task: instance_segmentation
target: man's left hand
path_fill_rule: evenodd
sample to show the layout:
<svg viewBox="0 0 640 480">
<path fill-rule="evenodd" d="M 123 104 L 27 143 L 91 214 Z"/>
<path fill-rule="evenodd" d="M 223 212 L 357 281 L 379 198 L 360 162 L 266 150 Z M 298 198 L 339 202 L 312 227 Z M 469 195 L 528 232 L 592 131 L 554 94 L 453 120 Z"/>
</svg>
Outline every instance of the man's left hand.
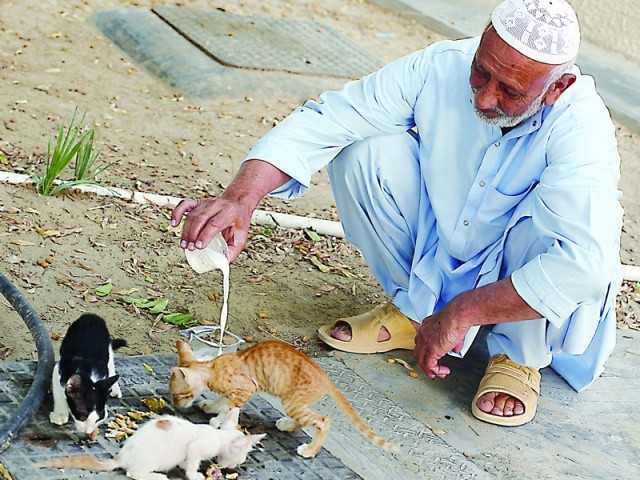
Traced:
<svg viewBox="0 0 640 480">
<path fill-rule="evenodd" d="M 456 309 L 453 301 L 437 313 L 426 318 L 418 328 L 414 353 L 421 368 L 431 379 L 447 377 L 450 373 L 450 368 L 440 364 L 440 360 L 450 351 L 459 352 L 462 348 L 464 337 L 469 328 L 456 313 Z"/>
</svg>

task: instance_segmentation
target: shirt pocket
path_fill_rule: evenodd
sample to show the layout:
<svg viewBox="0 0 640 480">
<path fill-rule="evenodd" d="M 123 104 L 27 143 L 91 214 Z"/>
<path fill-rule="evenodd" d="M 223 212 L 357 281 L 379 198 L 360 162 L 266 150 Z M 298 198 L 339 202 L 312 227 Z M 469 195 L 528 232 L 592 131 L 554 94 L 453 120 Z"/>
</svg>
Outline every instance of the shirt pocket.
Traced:
<svg viewBox="0 0 640 480">
<path fill-rule="evenodd" d="M 533 189 L 538 182 L 533 181 L 525 189 L 517 193 L 505 193 L 494 186 L 488 186 L 488 187 L 479 210 L 479 221 L 487 225 L 505 226 L 507 222 L 511 217 L 513 211 Z"/>
</svg>

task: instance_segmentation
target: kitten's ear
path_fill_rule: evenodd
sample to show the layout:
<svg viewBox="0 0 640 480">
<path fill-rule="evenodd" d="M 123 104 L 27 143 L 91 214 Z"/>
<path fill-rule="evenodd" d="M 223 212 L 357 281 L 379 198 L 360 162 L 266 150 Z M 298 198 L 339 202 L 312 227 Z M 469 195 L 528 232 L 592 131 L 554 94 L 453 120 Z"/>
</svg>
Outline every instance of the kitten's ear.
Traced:
<svg viewBox="0 0 640 480">
<path fill-rule="evenodd" d="M 239 414 L 240 410 L 238 407 L 234 407 L 228 412 L 223 421 L 220 427 L 221 430 L 237 430 L 239 423 Z"/>
<path fill-rule="evenodd" d="M 178 354 L 178 366 L 188 366 L 190 362 L 194 362 L 194 358 L 192 350 L 188 344 L 179 338 L 176 342 L 176 347 Z"/>
<path fill-rule="evenodd" d="M 178 388 L 184 385 L 190 386 L 187 379 L 187 375 L 184 368 L 178 367 L 173 367 L 170 372 L 170 383 L 171 389 Z"/>
<path fill-rule="evenodd" d="M 268 434 L 264 433 L 262 434 L 254 434 L 249 436 L 251 443 L 251 448 L 253 448 L 263 440 L 267 435 Z"/>
<path fill-rule="evenodd" d="M 244 435 L 240 437 L 233 440 L 229 446 L 229 450 L 232 455 L 239 455 L 248 453 L 251 450 L 267 435 L 265 434 L 259 434 L 255 435 Z"/>
<path fill-rule="evenodd" d="M 114 376 L 101 380 L 95 383 L 96 387 L 97 387 L 104 391 L 109 391 L 114 384 L 118 381 L 119 377 L 119 375 L 114 375 Z"/>
</svg>

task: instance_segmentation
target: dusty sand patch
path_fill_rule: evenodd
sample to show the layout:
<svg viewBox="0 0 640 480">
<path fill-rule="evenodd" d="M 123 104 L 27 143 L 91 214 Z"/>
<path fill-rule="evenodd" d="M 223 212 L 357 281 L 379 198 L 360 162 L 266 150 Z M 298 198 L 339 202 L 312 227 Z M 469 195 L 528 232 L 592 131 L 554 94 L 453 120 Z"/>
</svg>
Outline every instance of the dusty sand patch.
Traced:
<svg viewBox="0 0 640 480">
<path fill-rule="evenodd" d="M 5 154 L 0 168 L 29 173 L 39 169 L 50 133 L 79 106 L 97 125 L 106 160 L 118 162 L 104 178 L 109 185 L 184 196 L 216 195 L 227 184 L 250 146 L 292 108 L 326 88 L 339 88 L 344 80 L 321 79 L 303 95 L 264 96 L 258 91 L 249 98 L 230 94 L 206 100 L 185 97 L 133 63 L 94 27 L 90 19 L 97 10 L 134 6 L 147 8 L 161 2 L 65 1 L 38 2 L 33 0 L 4 2 L 0 17 L 0 79 L 6 87 L 0 90 L 0 103 L 3 107 L 0 147 Z M 79 313 L 91 309 L 105 315 L 116 334 L 128 337 L 131 345 L 126 354 L 169 351 L 176 330 L 148 337 L 154 319 L 108 297 L 93 303 L 77 296 L 110 277 L 115 289 L 140 288 L 140 294 L 168 298 L 175 309 L 190 311 L 201 321 L 217 319 L 206 294 L 219 295 L 218 276 L 198 277 L 188 269 L 172 235 L 159 229 L 167 221 L 158 210 L 84 197 L 43 199 L 24 188 L 0 186 L 1 267 L 32 300 L 57 337 Z M 321 273 L 294 249 L 277 251 L 291 241 L 271 241 L 255 236 L 251 252 L 241 258 L 232 271 L 231 330 L 244 335 L 267 336 L 270 327 L 290 341 L 309 335 L 315 347 L 314 328 L 328 319 L 364 311 L 381 292 L 353 252 L 343 246 L 337 260 L 353 268 L 359 279 L 349 279 L 338 273 Z M 298 1 L 219 0 L 214 4 L 234 13 L 317 20 L 332 26 L 386 63 L 441 38 L 419 25 L 357 0 Z M 622 261 L 640 264 L 640 163 L 640 137 L 619 127 L 618 134 L 622 164 L 621 186 L 626 213 L 622 242 Z M 314 177 L 315 188 L 299 202 L 265 201 L 266 207 L 336 219 L 325 173 Z M 13 316 L 16 324 L 0 330 L 0 355 L 15 359 L 31 356 L 33 346 L 26 330 Z M 638 307 L 629 289 L 621 301 L 624 323 L 634 325 Z M 32 230 L 35 225 L 58 230 L 81 228 L 82 232 L 44 240 Z M 190 6 L 211 7 L 210 1 L 175 2 Z M 10 238 L 34 242 L 36 246 L 11 245 Z M 46 270 L 37 264 L 51 255 L 54 259 Z M 94 271 L 83 270 L 74 260 L 88 264 Z M 56 276 L 68 276 L 71 281 L 58 283 Z M 1 306 L 2 315 L 9 315 L 6 306 Z"/>
<path fill-rule="evenodd" d="M 174 233 L 167 229 L 167 211 L 122 202 L 74 195 L 55 198 L 41 198 L 28 188 L 4 186 L 0 190 L 0 216 L 2 268 L 13 282 L 23 291 L 46 322 L 56 345 L 70 323 L 82 312 L 95 312 L 105 317 L 114 336 L 126 338 L 130 346 L 122 352 L 129 354 L 146 354 L 172 351 L 178 329 L 157 321 L 156 317 L 120 300 L 125 296 L 168 299 L 170 312 L 191 312 L 200 323 L 217 323 L 221 301 L 221 276 L 217 273 L 198 275 L 189 268 Z M 315 244 L 305 237 L 302 232 L 256 228 L 252 231 L 253 243 L 232 267 L 229 329 L 235 333 L 257 339 L 280 338 L 315 352 L 318 346 L 314 333 L 317 327 L 335 318 L 363 311 L 380 300 L 380 292 L 357 253 L 343 242 L 326 238 Z M 0 329 L 0 345 L 14 347 L 7 358 L 28 358 L 33 347 L 28 332 L 3 301 L 0 307 L 4 328 Z M 333 269 L 323 274 L 305 257 L 318 251 L 320 261 Z M 113 284 L 113 292 L 107 297 L 99 297 L 94 289 L 107 281 Z M 38 228 L 50 231 L 56 230 L 62 235 L 45 238 L 37 232 Z M 138 291 L 120 295 L 115 292 L 133 288 Z"/>
</svg>

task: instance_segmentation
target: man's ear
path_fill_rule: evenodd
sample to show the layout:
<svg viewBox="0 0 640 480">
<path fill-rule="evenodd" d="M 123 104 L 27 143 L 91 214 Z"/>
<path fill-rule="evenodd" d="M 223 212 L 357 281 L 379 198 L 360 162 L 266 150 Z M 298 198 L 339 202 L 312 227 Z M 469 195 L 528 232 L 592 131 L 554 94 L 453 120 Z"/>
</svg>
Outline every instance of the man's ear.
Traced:
<svg viewBox="0 0 640 480">
<path fill-rule="evenodd" d="M 575 74 L 569 73 L 565 73 L 549 87 L 546 94 L 544 98 L 544 103 L 546 106 L 550 106 L 554 104 L 565 90 L 567 90 L 576 80 Z"/>
</svg>

